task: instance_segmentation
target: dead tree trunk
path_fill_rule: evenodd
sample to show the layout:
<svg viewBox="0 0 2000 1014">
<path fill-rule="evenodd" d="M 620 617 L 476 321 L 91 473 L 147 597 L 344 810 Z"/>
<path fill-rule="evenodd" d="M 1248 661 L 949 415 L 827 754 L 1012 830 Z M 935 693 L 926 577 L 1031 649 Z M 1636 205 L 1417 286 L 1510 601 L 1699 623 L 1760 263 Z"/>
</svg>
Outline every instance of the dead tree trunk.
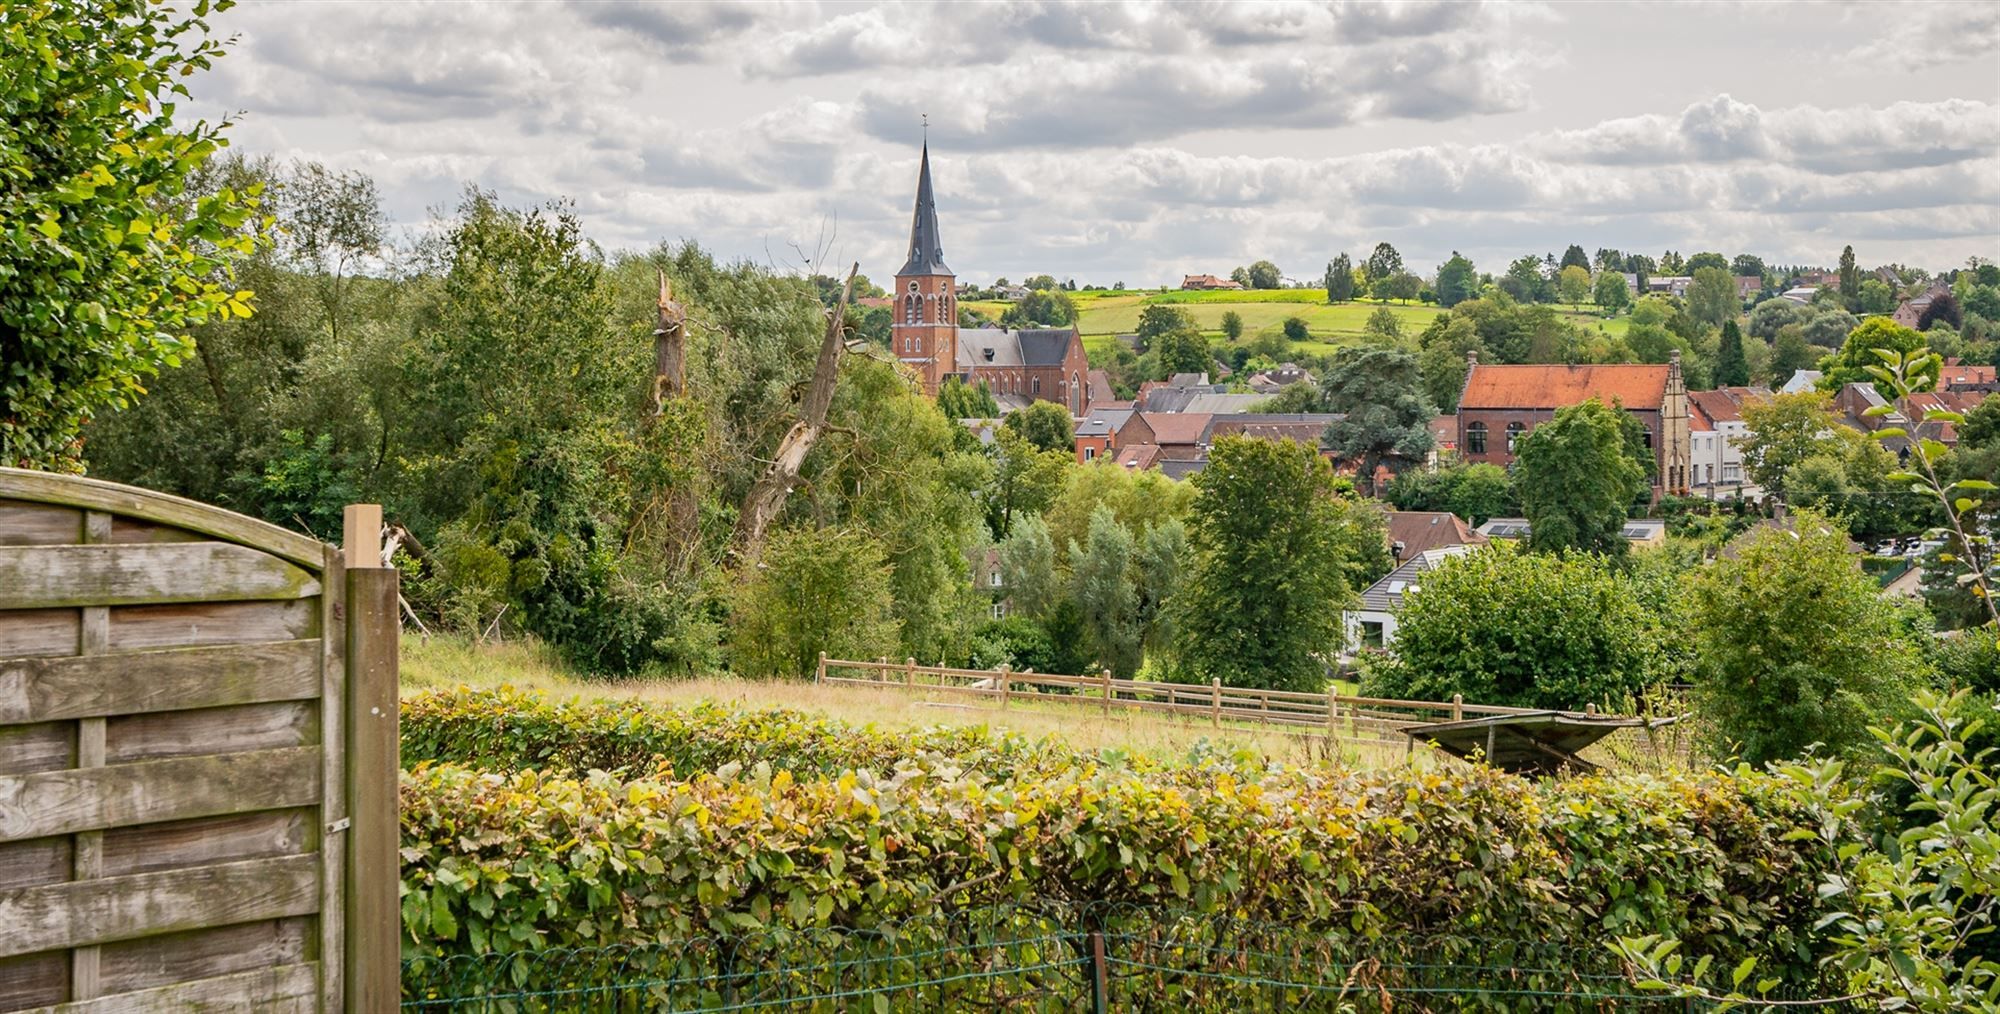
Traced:
<svg viewBox="0 0 2000 1014">
<path fill-rule="evenodd" d="M 658 315 L 655 333 L 656 373 L 654 385 L 654 416 L 663 415 L 666 401 L 684 394 L 685 374 L 685 313 L 681 305 L 672 299 L 667 277 L 662 270 L 659 278 Z"/>
<path fill-rule="evenodd" d="M 768 468 L 747 496 L 738 524 L 738 554 L 743 563 L 754 564 L 760 556 L 769 524 L 781 510 L 806 458 L 824 428 L 834 392 L 843 340 L 844 314 L 858 267 L 856 262 L 850 269 L 839 300 L 831 314 L 809 387 L 801 404 L 799 418 L 782 439 Z"/>
</svg>

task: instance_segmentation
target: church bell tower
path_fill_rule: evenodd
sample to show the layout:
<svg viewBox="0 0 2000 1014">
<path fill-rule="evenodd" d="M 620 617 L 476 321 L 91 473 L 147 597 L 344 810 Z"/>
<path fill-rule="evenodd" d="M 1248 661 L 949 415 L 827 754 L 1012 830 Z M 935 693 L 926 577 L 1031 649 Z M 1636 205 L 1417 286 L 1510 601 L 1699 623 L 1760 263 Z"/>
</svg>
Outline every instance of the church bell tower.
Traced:
<svg viewBox="0 0 2000 1014">
<path fill-rule="evenodd" d="M 926 395 L 935 396 L 943 379 L 957 372 L 957 312 L 953 272 L 943 261 L 926 143 L 923 150 L 907 262 L 896 274 L 892 296 L 892 346 L 897 358 L 917 372 Z"/>
</svg>

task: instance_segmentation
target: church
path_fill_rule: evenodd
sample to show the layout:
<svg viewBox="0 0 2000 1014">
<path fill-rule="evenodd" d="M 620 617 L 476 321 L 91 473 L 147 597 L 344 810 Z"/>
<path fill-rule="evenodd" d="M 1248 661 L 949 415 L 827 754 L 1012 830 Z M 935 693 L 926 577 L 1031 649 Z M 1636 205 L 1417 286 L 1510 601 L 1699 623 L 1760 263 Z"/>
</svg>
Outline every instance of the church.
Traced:
<svg viewBox="0 0 2000 1014">
<path fill-rule="evenodd" d="M 971 386 L 984 382 L 1005 410 L 1039 400 L 1063 405 L 1075 418 L 1089 412 L 1086 356 L 1076 328 L 962 328 L 958 327 L 954 274 L 944 262 L 926 145 L 923 150 L 907 262 L 896 275 L 892 292 L 892 347 L 898 359 L 916 374 L 926 395 L 934 396 L 945 379 L 956 376 Z"/>
</svg>

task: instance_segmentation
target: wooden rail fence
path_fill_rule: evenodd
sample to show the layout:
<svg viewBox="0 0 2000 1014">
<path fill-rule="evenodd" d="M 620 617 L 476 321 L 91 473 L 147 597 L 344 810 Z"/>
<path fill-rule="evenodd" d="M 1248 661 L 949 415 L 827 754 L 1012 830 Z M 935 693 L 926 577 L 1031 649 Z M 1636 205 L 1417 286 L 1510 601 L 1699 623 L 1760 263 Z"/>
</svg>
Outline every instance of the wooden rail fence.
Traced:
<svg viewBox="0 0 2000 1014">
<path fill-rule="evenodd" d="M 956 694 L 997 703 L 1002 709 L 1015 701 L 1056 702 L 1096 708 L 1106 715 L 1116 710 L 1157 713 L 1210 722 L 1218 726 L 1225 721 L 1264 724 L 1295 732 L 1322 732 L 1346 738 L 1366 738 L 1405 747 L 1410 741 L 1399 734 L 1407 727 L 1487 716 L 1536 713 L 1531 709 L 1469 704 L 1455 696 L 1451 702 L 1413 701 L 1338 694 L 1337 690 L 1315 693 L 1224 686 L 1216 679 L 1205 685 L 1150 682 L 1113 678 L 1108 668 L 1093 676 L 1011 672 L 1007 666 L 983 670 L 918 665 L 914 659 L 864 661 L 832 659 L 821 653 L 816 673 L 816 683 Z"/>
</svg>

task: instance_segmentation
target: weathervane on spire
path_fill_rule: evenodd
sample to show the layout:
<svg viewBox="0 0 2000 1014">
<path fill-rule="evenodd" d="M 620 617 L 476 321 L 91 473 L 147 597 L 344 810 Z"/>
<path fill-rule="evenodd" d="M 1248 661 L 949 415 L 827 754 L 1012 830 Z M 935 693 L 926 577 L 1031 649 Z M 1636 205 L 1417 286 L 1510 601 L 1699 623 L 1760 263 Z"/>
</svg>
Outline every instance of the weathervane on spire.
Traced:
<svg viewBox="0 0 2000 1014">
<path fill-rule="evenodd" d="M 927 113 L 920 114 L 923 126 L 923 135 L 925 143 L 927 144 L 927 139 L 928 117 Z"/>
</svg>

